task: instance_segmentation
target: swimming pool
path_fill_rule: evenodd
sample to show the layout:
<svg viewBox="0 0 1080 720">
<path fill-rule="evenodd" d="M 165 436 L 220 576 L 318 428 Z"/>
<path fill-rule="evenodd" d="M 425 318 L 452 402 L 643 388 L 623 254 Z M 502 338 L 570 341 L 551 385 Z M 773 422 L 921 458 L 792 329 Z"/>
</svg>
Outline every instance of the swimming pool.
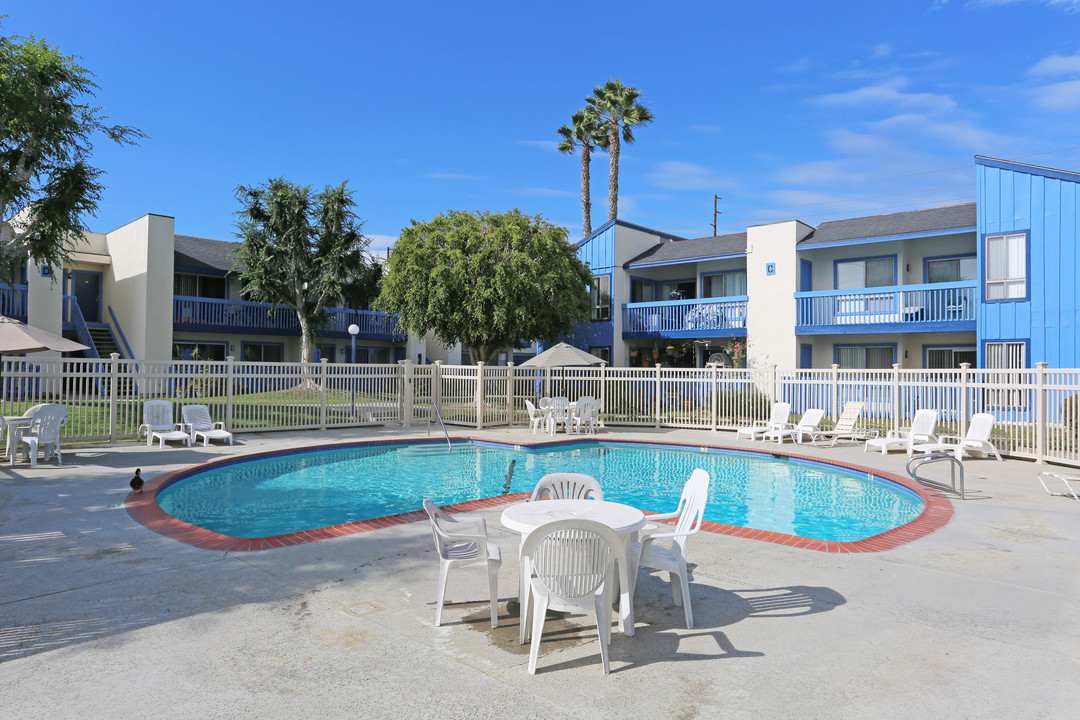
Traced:
<svg viewBox="0 0 1080 720">
<path fill-rule="evenodd" d="M 705 519 L 711 523 L 834 542 L 850 542 L 872 537 L 916 519 L 925 507 L 920 494 L 895 482 L 816 461 L 731 450 L 613 441 L 569 442 L 527 447 L 473 441 L 457 444 L 451 449 L 432 443 L 378 443 L 295 451 L 250 459 L 240 458 L 186 472 L 157 491 L 156 502 L 164 512 L 182 521 L 232 538 L 258 538 L 289 534 L 415 510 L 426 496 L 443 505 L 504 495 L 508 467 L 516 460 L 509 493 L 529 492 L 542 475 L 558 471 L 582 472 L 599 478 L 606 498 L 658 513 L 675 509 L 683 484 L 694 468 L 703 467 L 713 477 Z"/>
</svg>

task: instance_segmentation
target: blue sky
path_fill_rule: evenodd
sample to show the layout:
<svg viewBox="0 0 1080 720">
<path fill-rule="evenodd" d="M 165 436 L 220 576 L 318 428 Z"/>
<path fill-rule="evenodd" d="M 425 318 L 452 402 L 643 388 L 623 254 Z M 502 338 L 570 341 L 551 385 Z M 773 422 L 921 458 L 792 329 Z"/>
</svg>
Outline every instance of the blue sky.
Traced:
<svg viewBox="0 0 1080 720">
<path fill-rule="evenodd" d="M 6 0 L 4 33 L 45 37 L 66 54 L 80 55 L 101 86 L 96 100 L 116 122 L 137 126 L 151 137 L 137 147 L 96 146 L 95 159 L 109 185 L 91 229 L 108 231 L 148 212 L 174 216 L 177 233 L 234 240 L 235 188 L 278 176 L 318 187 L 348 179 L 373 248 L 386 247 L 412 219 L 422 220 L 451 209 L 501 211 L 516 207 L 567 227 L 573 240 L 581 237 L 579 160 L 556 152 L 556 133 L 596 85 L 615 77 L 641 90 L 657 121 L 636 131 L 637 143 L 623 149 L 619 218 L 687 237 L 711 235 L 713 193 L 722 195 L 719 233 L 742 231 L 749 224 L 797 218 L 809 223 L 973 200 L 975 154 L 1080 170 L 1080 0 L 925 0 L 720 3 L 590 2 L 294 2 L 231 0 L 176 2 Z M 593 161 L 593 227 L 607 221 L 607 155 Z"/>
</svg>

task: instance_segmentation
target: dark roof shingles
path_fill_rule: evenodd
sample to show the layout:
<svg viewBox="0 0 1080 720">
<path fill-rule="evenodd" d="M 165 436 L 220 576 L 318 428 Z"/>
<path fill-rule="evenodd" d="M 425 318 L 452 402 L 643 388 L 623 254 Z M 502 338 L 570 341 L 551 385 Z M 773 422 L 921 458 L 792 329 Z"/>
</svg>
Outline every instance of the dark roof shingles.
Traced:
<svg viewBox="0 0 1080 720">
<path fill-rule="evenodd" d="M 801 241 L 799 245 L 808 245 L 853 240 L 970 228 L 976 226 L 976 203 L 965 204 L 827 222 L 821 224 L 808 236 Z"/>
<path fill-rule="evenodd" d="M 644 263 L 673 262 L 745 253 L 746 249 L 746 232 L 719 236 L 675 241 L 658 244 L 628 261 L 625 266 Z"/>
<path fill-rule="evenodd" d="M 179 268 L 211 270 L 229 272 L 233 270 L 233 264 L 228 255 L 240 244 L 236 242 L 217 240 L 180 235 L 175 235 L 174 254 L 174 265 Z"/>
</svg>

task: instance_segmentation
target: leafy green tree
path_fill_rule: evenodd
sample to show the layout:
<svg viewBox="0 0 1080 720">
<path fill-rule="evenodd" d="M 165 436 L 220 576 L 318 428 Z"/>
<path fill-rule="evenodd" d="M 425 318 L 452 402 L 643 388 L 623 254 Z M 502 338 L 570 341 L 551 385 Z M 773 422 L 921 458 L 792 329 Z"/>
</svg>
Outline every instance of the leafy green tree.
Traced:
<svg viewBox="0 0 1080 720">
<path fill-rule="evenodd" d="M 640 104 L 641 92 L 636 88 L 624 86 L 618 78 L 595 88 L 592 96 L 586 98 L 586 103 L 597 113 L 600 130 L 607 135 L 609 158 L 609 220 L 616 220 L 618 203 L 618 179 L 621 142 L 634 143 L 633 128 L 650 123 L 654 120 L 654 116 L 644 105 Z"/>
<path fill-rule="evenodd" d="M 558 146 L 558 150 L 566 154 L 572 154 L 580 149 L 581 161 L 581 196 L 584 236 L 591 235 L 591 209 L 590 172 L 591 154 L 597 150 L 609 147 L 607 135 L 600 129 L 597 116 L 591 107 L 573 113 L 570 126 L 564 125 L 556 130 L 562 139 Z"/>
<path fill-rule="evenodd" d="M 344 286 L 369 272 L 365 249 L 369 241 L 360 233 L 363 223 L 353 211 L 355 204 L 345 182 L 314 194 L 309 186 L 296 185 L 277 177 L 260 186 L 239 186 L 235 194 L 242 207 L 238 212 L 237 235 L 243 241 L 231 256 L 235 270 L 244 283 L 242 294 L 250 300 L 292 308 L 296 313 L 301 331 L 301 361 L 308 362 L 312 359 L 318 329 L 325 320 L 325 307 L 341 298 Z"/>
<path fill-rule="evenodd" d="M 93 139 L 100 134 L 121 145 L 131 144 L 146 136 L 139 130 L 123 125 L 109 125 L 100 108 L 88 104 L 98 87 L 92 80 L 93 74 L 79 64 L 77 56 L 63 56 L 57 48 L 33 37 L 0 36 L 0 263 L 7 265 L 25 262 L 27 256 L 37 262 L 60 266 L 75 243 L 83 241 L 84 216 L 95 213 L 104 187 L 100 181 L 103 171 L 89 164 Z"/>
<path fill-rule="evenodd" d="M 403 231 L 388 258 L 376 307 L 387 313 L 400 313 L 402 326 L 422 336 L 430 330 L 445 344 L 466 343 L 476 361 L 490 361 L 500 349 L 514 346 L 520 340 L 549 340 L 572 330 L 575 322 L 589 318 L 590 306 L 588 291 L 591 274 L 567 239 L 566 229 L 516 209 L 505 213 L 451 211 L 424 222 L 415 221 Z"/>
</svg>

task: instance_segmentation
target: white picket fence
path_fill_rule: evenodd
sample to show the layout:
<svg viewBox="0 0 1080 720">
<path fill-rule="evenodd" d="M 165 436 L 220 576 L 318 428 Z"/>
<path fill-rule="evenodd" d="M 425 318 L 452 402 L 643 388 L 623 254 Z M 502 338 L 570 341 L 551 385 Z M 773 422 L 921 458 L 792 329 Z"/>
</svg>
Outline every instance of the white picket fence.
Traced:
<svg viewBox="0 0 1080 720">
<path fill-rule="evenodd" d="M 767 417 L 772 401 L 789 401 L 796 417 L 810 408 L 823 408 L 830 423 L 850 400 L 865 403 L 864 425 L 885 431 L 906 425 L 918 407 L 940 410 L 940 433 L 964 434 L 972 413 L 989 411 L 997 418 L 994 440 L 1004 455 L 1080 465 L 1080 369 L 1052 370 L 1042 363 L 1032 370 L 990 370 L 965 367 L 958 370 L 840 370 L 837 366 L 819 370 L 754 369 L 611 368 L 599 367 L 532 370 L 508 366 L 415 365 L 407 361 L 385 365 L 273 363 L 126 360 L 120 359 L 39 359 L 19 357 L 0 361 L 1 413 L 13 416 L 38 403 L 64 404 L 70 409 L 65 438 L 75 441 L 114 441 L 136 437 L 145 400 L 172 399 L 178 422 L 182 404 L 207 403 L 212 417 L 236 432 L 319 429 L 378 423 L 412 425 L 434 421 L 433 403 L 447 424 L 483 428 L 527 423 L 524 401 L 553 395 L 597 397 L 605 426 L 675 427 L 715 431 L 736 428 Z"/>
</svg>

